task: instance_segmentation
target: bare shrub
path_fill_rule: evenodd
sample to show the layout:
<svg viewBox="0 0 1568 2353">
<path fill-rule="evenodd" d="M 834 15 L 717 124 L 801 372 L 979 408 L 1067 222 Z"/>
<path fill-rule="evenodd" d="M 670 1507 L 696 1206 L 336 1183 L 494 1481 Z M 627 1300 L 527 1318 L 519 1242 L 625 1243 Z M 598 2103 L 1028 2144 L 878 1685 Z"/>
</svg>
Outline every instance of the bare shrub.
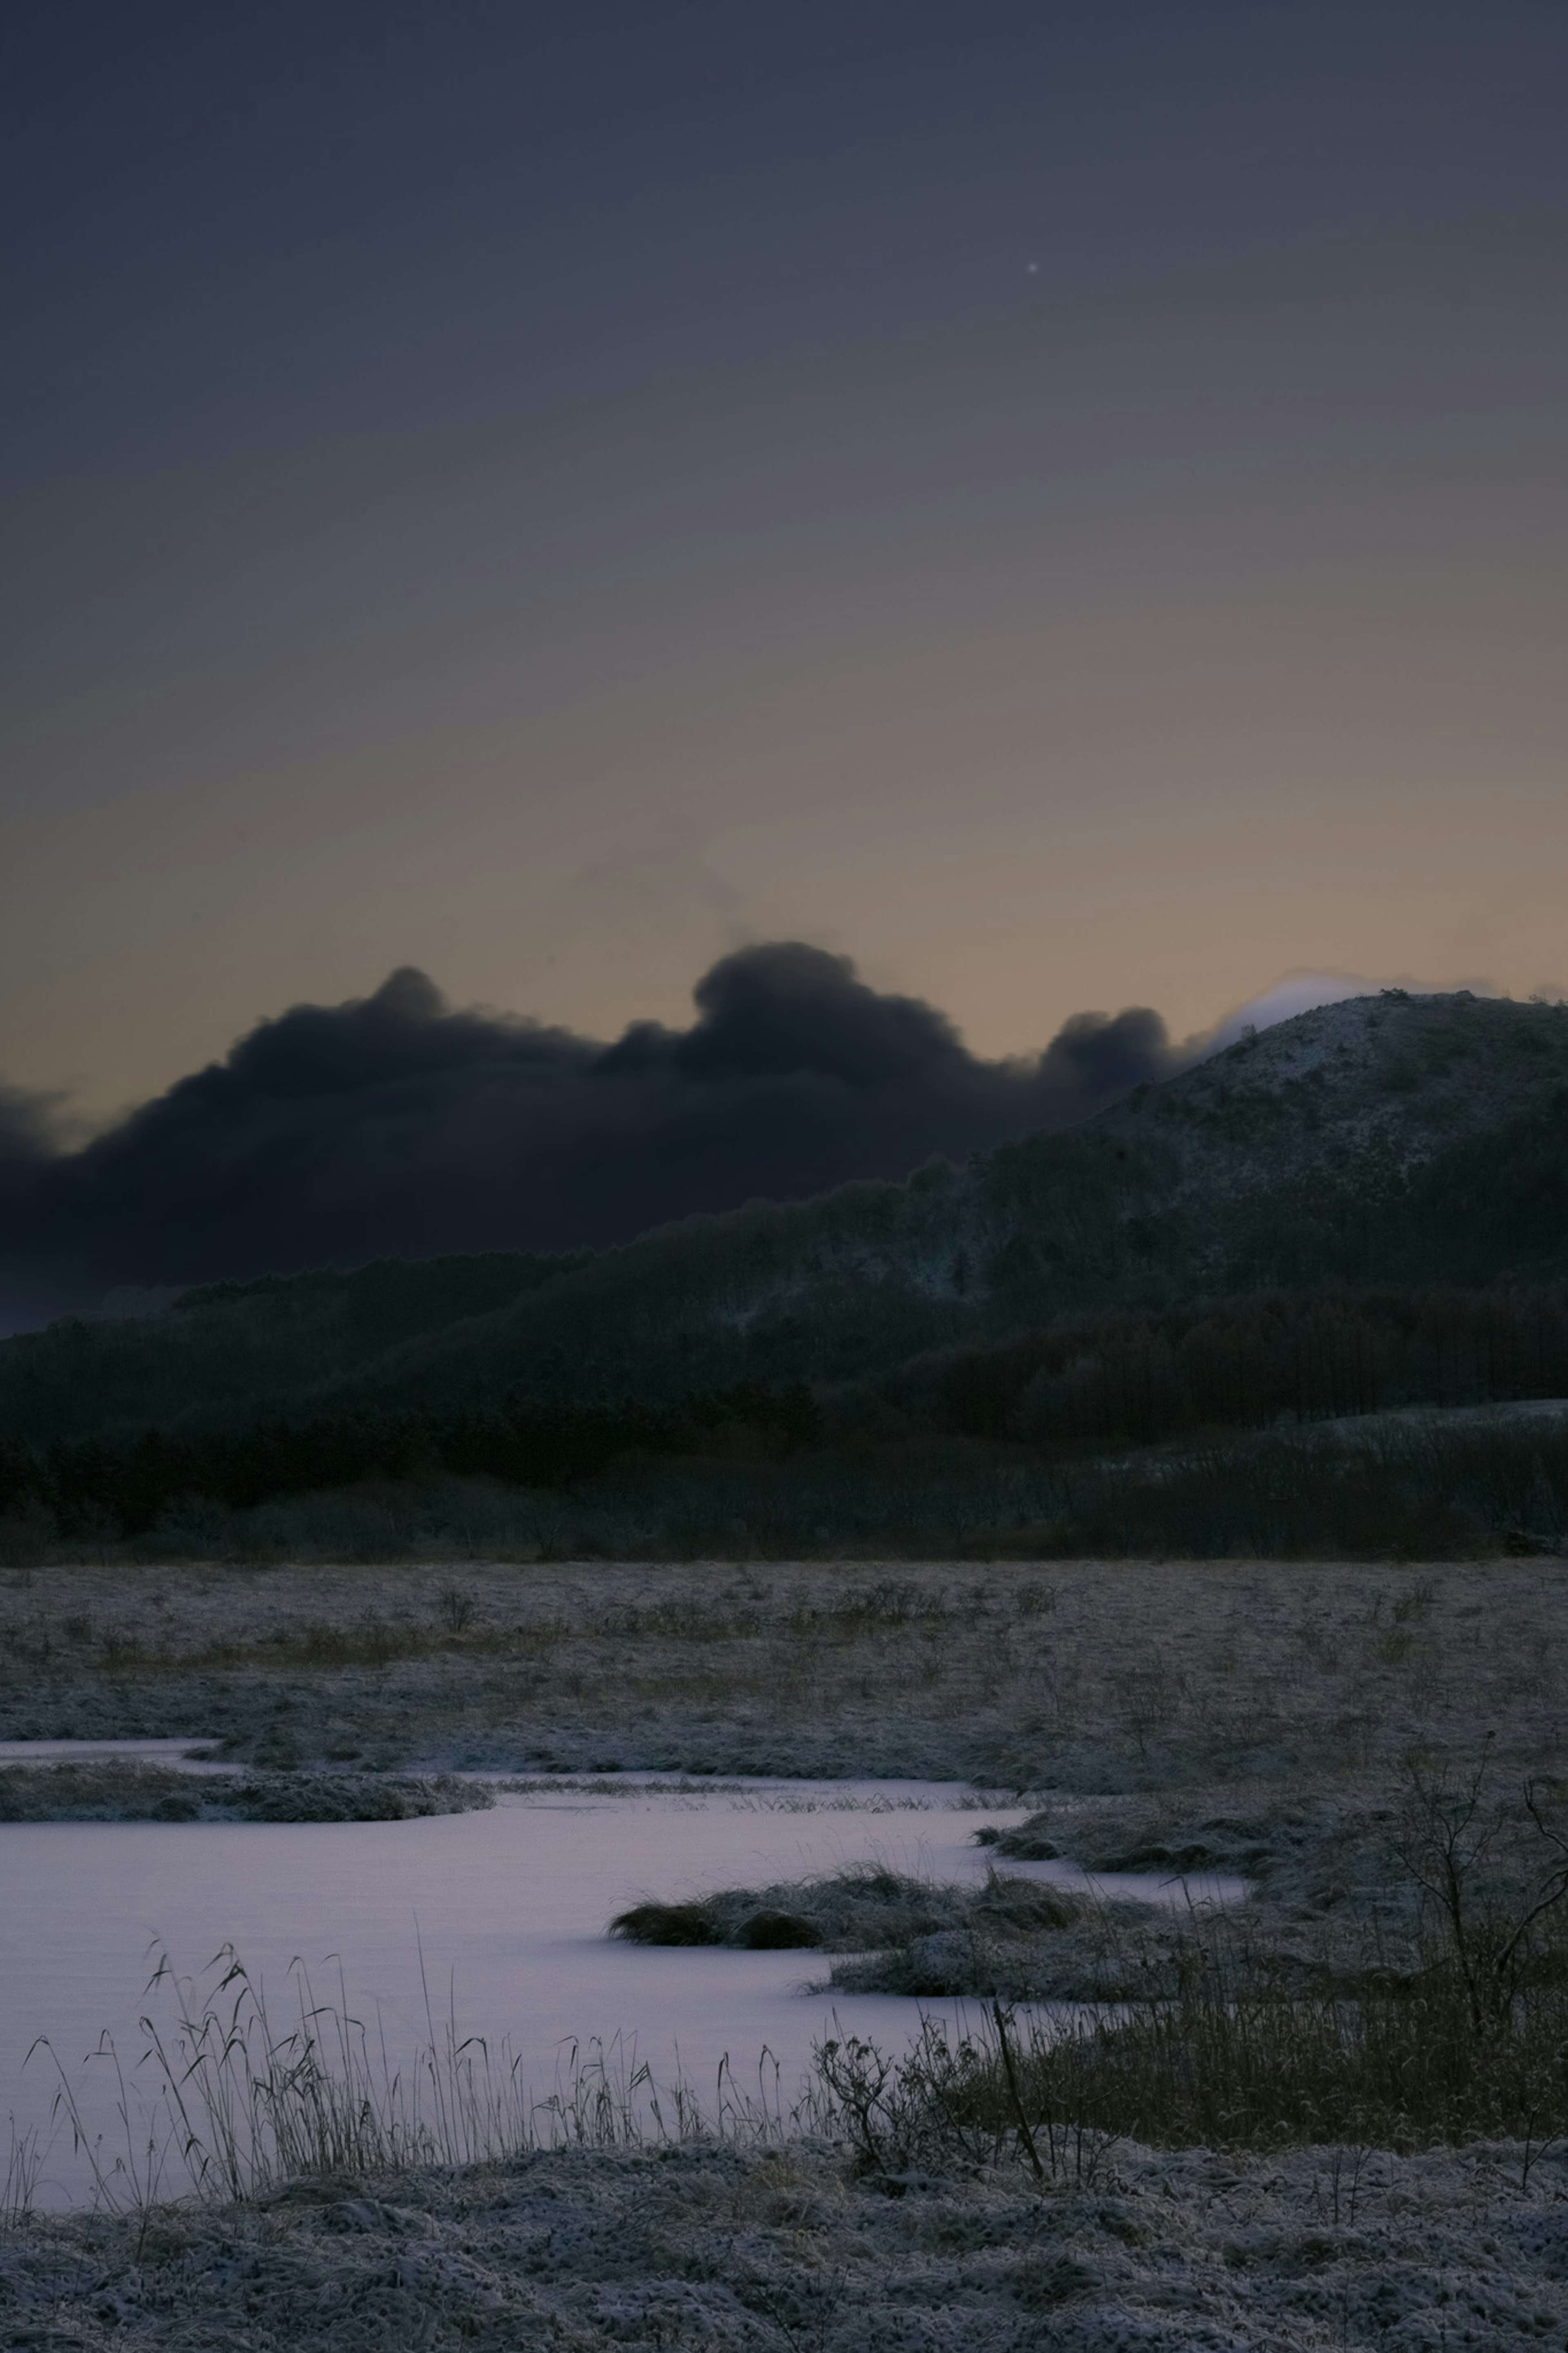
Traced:
<svg viewBox="0 0 1568 2353">
<path fill-rule="evenodd" d="M 1359 1969 L 1323 1967 L 1315 1984 L 1296 1956 L 1270 1946 L 1268 1915 L 1192 1915 L 1176 1945 L 1129 1944 L 1126 1996 L 1111 2009 L 1067 2027 L 1037 2018 L 1020 2028 L 1000 2003 L 949 2046 L 932 2022 L 910 2059 L 886 2069 L 869 2046 L 834 2045 L 825 2078 L 832 2085 L 849 2069 L 868 2162 L 883 2163 L 894 2140 L 911 2150 L 948 2137 L 954 2150 L 970 2151 L 974 2136 L 1027 2130 L 1047 2151 L 1085 2134 L 1121 2136 L 1162 2147 L 1270 2147 L 1315 2143 L 1403 2147 L 1514 2138 L 1533 2148 L 1568 2131 L 1568 1945 L 1559 1926 L 1568 1887 L 1568 1845 L 1549 1819 L 1539 1784 L 1510 1796 L 1494 1790 L 1486 1761 L 1468 1771 L 1429 1776 L 1414 1767 L 1400 1852 L 1423 1905 L 1409 1946 L 1391 1955 L 1367 1924 Z"/>
<path fill-rule="evenodd" d="M 455 1586 L 449 1586 L 439 1594 L 437 1606 L 440 1623 L 450 1635 L 459 1635 L 466 1631 L 473 1620 L 477 1606 L 472 1595 Z"/>
<path fill-rule="evenodd" d="M 903 2057 L 895 2061 L 868 2039 L 840 2033 L 814 2046 L 814 2066 L 839 2117 L 860 2171 L 895 2178 L 921 2166 L 996 2166 L 1010 2150 L 1021 2155 L 1037 2179 L 1092 2184 L 1118 2136 L 1082 2117 L 1070 2120 L 1042 2101 L 1037 2063 L 1043 2041 L 1037 2029 L 1027 2030 L 1020 2042 L 1014 2012 L 995 2002 L 950 2031 L 942 2021 L 927 2018 Z"/>
<path fill-rule="evenodd" d="M 1506 2031 L 1522 1997 L 1543 1968 L 1552 1974 L 1568 1965 L 1560 1937 L 1549 1951 L 1546 1939 L 1568 1893 L 1568 1839 L 1547 1819 L 1545 1785 L 1531 1778 L 1512 1801 L 1497 1791 L 1488 1758 L 1466 1771 L 1428 1771 L 1416 1760 L 1409 1766 L 1405 1815 L 1398 1852 L 1404 1867 L 1426 1901 L 1448 1969 L 1462 1987 L 1472 2034 L 1479 2042 Z"/>
</svg>

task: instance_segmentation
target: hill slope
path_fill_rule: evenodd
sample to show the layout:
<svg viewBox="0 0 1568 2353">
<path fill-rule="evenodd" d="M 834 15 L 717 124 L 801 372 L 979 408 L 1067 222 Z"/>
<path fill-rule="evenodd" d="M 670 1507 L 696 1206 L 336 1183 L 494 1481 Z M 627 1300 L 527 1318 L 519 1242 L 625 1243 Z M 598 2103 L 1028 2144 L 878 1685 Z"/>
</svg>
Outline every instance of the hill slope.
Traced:
<svg viewBox="0 0 1568 2353">
<path fill-rule="evenodd" d="M 1079 1129 L 1039 1136 L 953 1166 L 936 1161 L 902 1184 L 853 1184 L 814 1201 L 690 1219 L 589 1260 L 447 1260 L 379 1277 L 388 1294 L 419 1301 L 387 1320 L 354 1319 L 352 1302 L 371 1273 L 304 1277 L 190 1293 L 155 1323 L 61 1325 L 0 1345 L 0 1432 L 36 1438 L 134 1420 L 211 1418 L 266 1403 L 295 1409 L 369 1397 L 460 1403 L 515 1388 L 562 1398 L 667 1397 L 743 1380 L 846 1381 L 889 1369 L 923 1350 L 1110 1306 L 1152 1308 L 1266 1288 L 1331 1282 L 1439 1283 L 1554 1279 L 1568 1271 L 1568 1008 L 1393 992 L 1309 1012 L 1125 1100 Z"/>
</svg>

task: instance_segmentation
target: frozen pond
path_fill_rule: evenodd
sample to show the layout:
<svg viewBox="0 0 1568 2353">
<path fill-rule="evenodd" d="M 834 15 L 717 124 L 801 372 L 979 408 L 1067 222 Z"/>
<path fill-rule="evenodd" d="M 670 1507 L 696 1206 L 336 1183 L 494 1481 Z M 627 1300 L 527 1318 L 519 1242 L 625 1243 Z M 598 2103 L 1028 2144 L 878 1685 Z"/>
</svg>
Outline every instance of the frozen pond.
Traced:
<svg viewBox="0 0 1568 2353">
<path fill-rule="evenodd" d="M 606 1937 L 609 1918 L 635 1902 L 809 1876 L 867 1862 L 959 1882 L 982 1878 L 989 1858 L 972 1842 L 978 1823 L 1019 1821 L 1028 1808 L 984 1805 L 952 1784 L 730 1783 L 692 1792 L 645 1788 L 628 1775 L 613 1785 L 547 1786 L 501 1796 L 493 1811 L 378 1824 L 0 1824 L 0 2163 L 7 2118 L 19 2132 L 47 2123 L 57 2082 L 47 2052 L 27 2050 L 43 2034 L 79 2083 L 90 2121 L 110 2132 L 114 2094 L 108 2069 L 83 2063 L 106 2029 L 123 2059 L 140 2054 L 150 1949 L 161 1945 L 183 1974 L 195 1974 L 229 1944 L 285 2011 L 289 1965 L 299 1956 L 333 1997 L 340 1961 L 351 2005 L 401 2056 L 426 2039 L 419 1950 L 439 2010 L 453 1989 L 460 2031 L 507 2042 L 541 2094 L 552 2085 L 563 2044 L 619 2036 L 666 2081 L 679 2070 L 706 2095 L 726 2054 L 743 2083 L 765 2045 L 779 2060 L 786 2095 L 806 2071 L 813 2039 L 831 2031 L 835 2004 L 853 2030 L 900 2046 L 923 2010 L 951 2013 L 954 2006 L 875 1996 L 805 1996 L 801 1987 L 827 1968 L 813 1954 L 639 1948 Z M 47 2172 L 51 2202 L 85 2196 L 89 2176 L 58 2132 Z M 1082 1885 L 1083 1875 L 1068 1863 L 1006 1863 L 1020 1874 Z M 1095 1882 L 1107 1892 L 1149 1894 L 1156 1883 L 1142 1878 Z M 1193 1894 L 1229 1901 L 1241 1883 L 1193 1883 Z M 156 1744 L 164 1757 L 189 1744 Z"/>
</svg>

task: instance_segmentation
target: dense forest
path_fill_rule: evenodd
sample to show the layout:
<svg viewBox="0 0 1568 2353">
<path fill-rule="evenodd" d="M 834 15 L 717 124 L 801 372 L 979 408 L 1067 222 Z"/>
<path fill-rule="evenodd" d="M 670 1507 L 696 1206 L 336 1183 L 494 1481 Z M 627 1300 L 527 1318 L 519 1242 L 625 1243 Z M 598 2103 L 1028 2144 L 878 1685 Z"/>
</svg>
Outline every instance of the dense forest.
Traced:
<svg viewBox="0 0 1568 2353">
<path fill-rule="evenodd" d="M 993 1343 L 930 1352 L 876 1382 L 824 1388 L 752 1384 L 690 1394 L 675 1405 L 629 1398 L 600 1405 L 510 1393 L 487 1407 L 417 1407 L 389 1399 L 297 1416 L 263 1414 L 216 1424 L 146 1425 L 50 1440 L 0 1440 L 0 1526 L 44 1539 L 181 1542 L 193 1526 L 237 1534 L 242 1516 L 284 1501 L 357 1489 L 405 1489 L 414 1525 L 435 1528 L 466 1483 L 459 1518 L 512 1525 L 473 1488 L 545 1491 L 643 1528 L 679 1488 L 689 1524 L 752 1527 L 760 1496 L 797 1550 L 840 1540 L 875 1494 L 910 1543 L 916 1524 L 971 1525 L 980 1496 L 1071 1493 L 1073 1523 L 1085 1506 L 1069 1471 L 1121 1459 L 1120 1484 L 1097 1476 L 1099 1544 L 1109 1543 L 1102 1504 L 1113 1496 L 1121 1525 L 1152 1542 L 1184 1498 L 1221 1485 L 1215 1445 L 1243 1433 L 1351 1423 L 1402 1408 L 1441 1409 L 1568 1396 L 1568 1287 L 1361 1291 L 1334 1286 L 1152 1312 L 1074 1316 Z M 1256 1487 L 1258 1456 L 1242 1447 L 1224 1478 Z M 1380 1458 L 1408 1472 L 1409 1444 Z M 1000 1528 L 1020 1517 L 1015 1499 L 1001 1508 Z M 287 1523 L 306 1542 L 309 1515 Z M 1136 1451 L 1163 1449 L 1152 1468 Z"/>
<path fill-rule="evenodd" d="M 1090 1453 L 1220 1429 L 1259 1429 L 1421 1406 L 1436 1407 L 1568 1396 L 1568 1286 L 1426 1290 L 1336 1285 L 1154 1311 L 1119 1310 L 1066 1319 L 995 1342 L 932 1352 L 836 1400 L 837 1419 L 891 1435 L 923 1431 L 1020 1443 L 1058 1454 Z"/>
<path fill-rule="evenodd" d="M 630 1399 L 613 1407 L 571 1406 L 508 1396 L 490 1409 L 432 1412 L 406 1407 L 368 1408 L 299 1419 L 265 1415 L 226 1429 L 171 1430 L 155 1426 L 39 1445 L 0 1438 L 0 1518 L 47 1515 L 62 1535 L 142 1535 L 157 1528 L 170 1510 L 203 1499 L 239 1512 L 271 1499 L 374 1481 L 424 1481 L 441 1476 L 491 1480 L 520 1487 L 570 1488 L 623 1459 L 703 1453 L 783 1453 L 819 1435 L 821 1412 L 804 1387 L 777 1392 L 743 1388 L 688 1398 L 678 1409 L 648 1408 Z"/>
</svg>

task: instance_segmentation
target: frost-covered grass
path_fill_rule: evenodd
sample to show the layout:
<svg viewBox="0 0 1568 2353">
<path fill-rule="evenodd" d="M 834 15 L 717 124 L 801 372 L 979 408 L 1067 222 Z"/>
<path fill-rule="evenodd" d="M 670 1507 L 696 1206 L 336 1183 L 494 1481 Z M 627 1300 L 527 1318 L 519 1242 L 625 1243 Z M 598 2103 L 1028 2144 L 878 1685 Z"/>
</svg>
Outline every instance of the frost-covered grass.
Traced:
<svg viewBox="0 0 1568 2353">
<path fill-rule="evenodd" d="M 1203 2347 L 1209 2353 L 1314 2353 L 1326 2348 L 1507 2348 L 1562 2341 L 1568 2317 L 1562 2255 L 1568 2169 L 1544 2116 L 1519 2137 L 1403 2151 L 1380 2147 L 1366 2114 L 1332 2135 L 1237 2131 L 1235 2114 L 1194 2116 L 1190 2086 L 1213 2072 L 1215 2032 L 1247 2043 L 1255 2081 L 1284 2082 L 1287 2061 L 1250 2029 L 1183 2010 L 1161 2049 L 1173 2103 L 1150 2114 L 1148 2049 L 1127 2069 L 1129 2021 L 1110 2019 L 1063 2039 L 993 2010 L 965 2040 L 929 2031 L 900 2062 L 849 2036 L 819 2049 L 816 2076 L 791 2103 L 763 2076 L 704 2104 L 593 2052 L 569 2053 L 553 2094 L 529 2097 L 504 2062 L 437 2018 L 416 2067 L 394 2075 L 335 1989 L 300 1981 L 289 2016 L 273 2017 L 237 1961 L 203 1994 L 160 1972 L 151 1990 L 147 2072 L 161 2083 L 162 2113 L 114 2158 L 100 2150 L 97 2206 L 63 2218 L 15 2211 L 0 2234 L 0 2313 L 10 2344 L 108 2353 L 268 2353 L 527 2345 L 871 2348 Z M 1137 2077 L 1144 2104 L 1135 2123 L 1105 2101 Z M 26 2210 L 26 2151 L 9 2184 L 15 2208 Z M 1414 2015 L 1406 2060 L 1433 2021 Z M 1206 2148 L 1179 2127 L 1208 2125 Z"/>
<path fill-rule="evenodd" d="M 279 1767 L 325 1760 L 386 1767 L 925 1776 L 1089 1793 L 1250 1782 L 1351 1792 L 1394 1768 L 1413 1746 L 1467 1751 L 1488 1727 L 1520 1771 L 1554 1770 L 1563 1758 L 1563 1569 L 1547 1560 L 1435 1567 L 1237 1563 L 898 1564 L 471 1565 L 454 1587 L 452 1567 L 58 1568 L 0 1579 L 0 1736 L 181 1735 L 229 1740 L 234 1755 Z"/>
<path fill-rule="evenodd" d="M 205 1774 L 198 1778 L 172 1767 L 135 1759 L 93 1758 L 81 1760 L 0 1766 L 0 1822 L 263 1821 L 287 1823 L 398 1820 L 487 1808 L 493 1801 L 485 1787 L 441 1775 L 432 1778 L 357 1773 Z"/>
<path fill-rule="evenodd" d="M 53 1569 L 0 1583 L 0 1731 L 12 1736 L 202 1736 L 279 1777 L 483 1767 L 533 1781 L 626 1772 L 965 1775 L 1042 1795 L 1031 1819 L 990 1841 L 1003 1890 L 1052 1852 L 1096 1871 L 1239 1871 L 1258 1887 L 1239 1919 L 1109 1923 L 1145 1978 L 1113 1989 L 1120 2007 L 1063 2037 L 977 2007 L 971 2051 L 872 2052 L 845 1989 L 843 2033 L 811 2085 L 743 2081 L 699 2103 L 589 2049 L 542 2088 L 434 2021 L 424 2054 L 392 2076 L 328 2001 L 271 2022 L 194 2001 L 153 2063 L 185 2103 L 106 2165 L 99 2212 L 22 2221 L 0 2239 L 0 2324 L 18 2342 L 130 2353 L 545 2344 L 847 2348 L 1189 2346 L 1209 2348 L 1513 2347 L 1567 2339 L 1564 1983 L 1551 1919 L 1511 1947 L 1532 1890 L 1552 1891 L 1563 1760 L 1561 1567 L 1508 1561 L 1439 1568 L 1237 1564 L 521 1566 Z M 1108 1912 L 1062 1923 L 916 1919 L 873 1959 L 953 1932 L 969 1948 L 1101 1938 Z M 734 1941 L 759 1909 L 790 1910 L 803 1892 L 784 1882 L 734 1894 Z M 37 2150 L 14 2151 L 9 2200 L 25 2207 Z M 1445 1852 L 1467 1896 L 1445 1915 Z M 166 2203 L 184 2166 L 204 2193 Z M 1520 1810 L 1529 1780 L 1547 1829 Z"/>
<path fill-rule="evenodd" d="M 822 2145 L 761 2149 L 713 2143 L 531 2153 L 465 2169 L 303 2179 L 260 2201 L 128 2218 L 74 2216 L 0 2237 L 0 2306 L 13 2344 L 102 2353 L 422 2353 L 437 2348 L 752 2348 L 757 2353 L 1448 2353 L 1463 2346 L 1497 2353 L 1563 2342 L 1568 2322 L 1563 2250 L 1568 2167 L 1510 2144 L 1402 2157 L 1335 2144 L 1263 2157 L 1151 2151 L 1132 2142 L 1088 2150 L 1081 2172 L 1041 2188 L 1023 2164 L 868 2179 Z"/>
<path fill-rule="evenodd" d="M 990 1998 L 979 2030 L 954 2044 L 931 2020 L 902 2060 L 846 2031 L 826 2076 L 865 2159 L 885 2168 L 940 2158 L 956 2142 L 975 2158 L 1011 2132 L 1037 2168 L 1037 2138 L 1088 2131 L 1161 2143 L 1269 2147 L 1331 2137 L 1390 2147 L 1507 2136 L 1551 2143 L 1568 2132 L 1568 1820 L 1559 1782 L 1510 1785 L 1485 1754 L 1466 1770 L 1410 1764 L 1357 1900 L 1310 1873 L 1292 1901 L 1264 1886 L 1233 1910 L 1110 1904 L 993 1870 L 980 1887 L 940 1886 L 880 1871 L 637 1906 L 613 1924 L 616 1933 L 647 1944 L 819 1945 L 860 1957 L 834 1963 L 831 1984 L 846 1991 Z M 1097 2005 L 1089 2014 L 1012 2017 L 1006 2003 L 1051 1999 Z M 991 1841 L 994 1848 L 1039 1846 L 1038 1818 Z"/>
<path fill-rule="evenodd" d="M 611 1933 L 637 1944 L 670 1947 L 731 1947 L 750 1950 L 824 1949 L 835 1952 L 878 1952 L 936 1936 L 979 1937 L 1058 1931 L 1100 1910 L 1093 1899 L 1026 1879 L 989 1873 L 980 1887 L 949 1885 L 877 1866 L 752 1890 L 728 1890 L 678 1903 L 644 1902 L 621 1914 L 611 1923 Z M 963 1986 L 956 1991 L 990 1991 L 989 1988 Z"/>
<path fill-rule="evenodd" d="M 1088 2139 L 1132 2137 L 1159 2147 L 1277 2149 L 1329 2140 L 1371 2147 L 1418 2147 L 1509 2137 L 1546 2148 L 1568 2134 L 1568 1991 L 1563 1979 L 1523 1982 L 1479 2018 L 1471 2008 L 1473 1987 L 1453 1953 L 1433 1943 L 1418 1973 L 1313 1991 L 1273 1985 L 1251 1951 L 1194 1940 L 1173 1983 L 1094 2012 L 1020 2018 L 1000 2001 L 980 2008 L 976 2025 L 955 2040 L 931 2021 L 901 2058 L 847 2032 L 828 2049 L 827 2078 L 864 2163 L 883 2171 L 966 2158 L 992 2163 L 1011 2145 L 1041 2177 L 1058 2175 L 1065 2157 Z"/>
</svg>

